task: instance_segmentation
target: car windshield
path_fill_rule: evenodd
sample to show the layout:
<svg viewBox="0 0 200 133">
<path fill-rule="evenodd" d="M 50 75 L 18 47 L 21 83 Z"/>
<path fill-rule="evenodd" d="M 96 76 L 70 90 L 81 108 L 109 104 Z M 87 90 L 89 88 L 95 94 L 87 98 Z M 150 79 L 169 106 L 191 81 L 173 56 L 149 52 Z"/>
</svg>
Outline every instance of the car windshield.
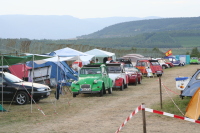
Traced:
<svg viewBox="0 0 200 133">
<path fill-rule="evenodd" d="M 124 64 L 124 67 L 133 67 L 133 65 L 131 64 Z"/>
<path fill-rule="evenodd" d="M 23 82 L 21 81 L 24 81 L 19 78 L 9 73 L 3 73 L 3 78 L 8 81 L 14 83 Z M 0 75 L 2 78 L 2 74 L 0 74 Z"/>
<path fill-rule="evenodd" d="M 159 63 L 157 62 L 152 62 L 150 63 L 154 66 L 159 65 Z"/>
<path fill-rule="evenodd" d="M 196 57 L 191 57 L 191 59 L 199 59 Z"/>
<path fill-rule="evenodd" d="M 165 61 L 163 60 L 158 60 L 159 63 L 165 63 Z"/>
<path fill-rule="evenodd" d="M 100 74 L 101 72 L 100 68 L 82 68 L 80 72 L 80 74 Z"/>
<path fill-rule="evenodd" d="M 117 72 L 121 72 L 121 67 L 119 66 L 108 66 L 108 72 L 113 73 Z"/>
<path fill-rule="evenodd" d="M 134 69 L 125 69 L 126 72 L 137 72 L 139 70 L 132 68 Z"/>
</svg>

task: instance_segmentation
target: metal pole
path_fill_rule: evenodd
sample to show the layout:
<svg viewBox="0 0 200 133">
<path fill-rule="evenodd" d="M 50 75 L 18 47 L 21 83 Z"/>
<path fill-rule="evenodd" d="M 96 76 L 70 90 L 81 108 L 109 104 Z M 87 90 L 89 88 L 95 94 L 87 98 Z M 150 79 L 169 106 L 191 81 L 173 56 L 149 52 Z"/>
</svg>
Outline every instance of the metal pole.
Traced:
<svg viewBox="0 0 200 133">
<path fill-rule="evenodd" d="M 147 133 L 146 130 L 146 123 L 145 110 L 145 105 L 146 104 L 142 103 L 142 110 L 143 124 L 143 133 Z"/>
<path fill-rule="evenodd" d="M 2 83 L 2 89 L 1 87 L 2 91 L 2 109 L 4 105 L 3 104 L 3 92 L 4 94 L 3 90 L 4 92 L 3 88 L 4 90 L 3 85 L 3 54 L 1 57 L 1 62 L 2 60 L 1 65 L 2 63 L 2 69 L 1 67 L 2 71 L 2 74 L 1 72 L 2 75 L 1 74 L 2 77 L 1 81 Z M 3 113 L 3 108 L 2 111 Z"/>
<path fill-rule="evenodd" d="M 161 81 L 161 76 L 159 76 L 159 80 L 160 92 L 160 104 L 162 110 L 162 94 Z"/>
</svg>

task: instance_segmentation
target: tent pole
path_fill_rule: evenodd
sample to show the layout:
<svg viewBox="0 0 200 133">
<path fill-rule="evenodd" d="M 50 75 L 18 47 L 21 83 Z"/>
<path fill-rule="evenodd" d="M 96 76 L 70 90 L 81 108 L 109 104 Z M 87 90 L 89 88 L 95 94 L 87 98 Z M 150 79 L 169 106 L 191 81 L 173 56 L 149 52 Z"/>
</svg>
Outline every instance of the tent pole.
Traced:
<svg viewBox="0 0 200 133">
<path fill-rule="evenodd" d="M 3 55 L 1 56 L 2 64 L 2 80 L 1 78 L 2 82 L 2 109 L 3 107 Z M 3 113 L 3 108 L 2 111 Z"/>
<path fill-rule="evenodd" d="M 33 96 L 33 80 L 34 68 L 34 54 L 32 58 L 33 59 L 32 70 L 32 87 L 31 100 L 31 114 L 32 112 L 32 102 L 33 98 L 32 100 Z"/>
</svg>

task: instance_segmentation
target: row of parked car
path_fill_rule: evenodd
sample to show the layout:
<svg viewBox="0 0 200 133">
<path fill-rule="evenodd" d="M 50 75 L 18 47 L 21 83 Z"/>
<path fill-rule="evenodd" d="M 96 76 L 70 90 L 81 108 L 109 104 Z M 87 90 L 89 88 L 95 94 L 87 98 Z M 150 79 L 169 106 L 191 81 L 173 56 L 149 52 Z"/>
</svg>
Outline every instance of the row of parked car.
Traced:
<svg viewBox="0 0 200 133">
<path fill-rule="evenodd" d="M 112 93 L 112 89 L 114 88 L 119 89 L 122 91 L 126 88 L 131 84 L 138 85 L 136 84 L 141 84 L 142 80 L 142 73 L 137 68 L 133 67 L 132 63 L 129 61 L 123 60 L 119 60 L 116 62 L 108 63 L 104 64 L 100 63 L 86 65 L 81 68 L 78 81 L 74 81 L 71 85 L 71 90 L 73 94 L 73 97 L 75 97 L 79 94 L 84 94 L 99 93 L 100 96 L 103 96 L 104 93 L 105 95 L 107 90 L 110 95 Z"/>
<path fill-rule="evenodd" d="M 141 84 L 143 75 L 147 75 L 148 72 L 147 69 L 150 69 L 153 74 L 161 77 L 163 73 L 163 69 L 169 68 L 175 65 L 169 61 L 161 59 L 144 59 L 138 60 L 135 67 L 133 65 L 131 61 L 127 59 L 117 59 L 117 61 L 115 62 L 105 64 L 99 63 L 86 65 L 81 68 L 79 73 L 79 77 L 78 81 L 72 82 L 71 86 L 71 90 L 73 94 L 73 97 L 75 97 L 79 94 L 84 94 L 97 93 L 101 96 L 106 93 L 107 90 L 110 95 L 113 88 L 117 88 L 122 91 L 130 85 L 134 85 Z M 51 91 L 50 87 L 45 85 L 41 84 L 26 82 L 15 76 L 7 72 L 0 71 L 0 99 L 4 101 L 12 101 L 14 100 L 17 104 L 22 105 L 29 103 L 31 99 L 36 102 L 40 100 L 49 96 Z M 180 65 L 183 66 L 183 64 Z"/>
<path fill-rule="evenodd" d="M 159 58 L 153 59 L 154 58 L 148 59 L 141 59 L 137 60 L 135 67 L 133 65 L 130 59 L 117 59 L 116 62 L 109 63 L 103 64 L 99 63 L 86 65 L 81 68 L 78 81 L 74 81 L 71 85 L 71 90 L 73 94 L 73 97 L 75 97 L 79 94 L 84 94 L 99 93 L 100 96 L 103 96 L 104 93 L 105 95 L 107 90 L 110 95 L 112 93 L 112 89 L 114 88 L 118 88 L 122 91 L 126 88 L 128 88 L 128 85 L 132 84 L 137 85 L 137 84 L 141 84 L 143 75 L 148 77 L 149 69 L 153 75 L 157 75 L 158 77 L 163 75 L 163 69 L 172 68 L 170 67 L 177 66 L 184 66 L 185 64 L 177 60 L 173 57 L 167 57 L 163 58 Z"/>
</svg>

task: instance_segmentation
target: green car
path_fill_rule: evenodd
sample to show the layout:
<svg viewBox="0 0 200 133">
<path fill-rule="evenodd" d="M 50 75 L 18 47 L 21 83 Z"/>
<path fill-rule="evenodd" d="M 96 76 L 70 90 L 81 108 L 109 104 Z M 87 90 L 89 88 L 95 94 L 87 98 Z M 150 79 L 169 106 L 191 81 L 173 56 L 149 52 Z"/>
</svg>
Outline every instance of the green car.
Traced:
<svg viewBox="0 0 200 133">
<path fill-rule="evenodd" d="M 106 68 L 105 64 L 91 64 L 89 65 L 84 65 L 81 69 L 79 74 L 79 78 L 78 81 L 73 81 L 70 88 L 73 94 L 73 97 L 76 97 L 76 95 L 81 94 L 86 94 L 99 93 L 100 96 L 103 96 L 103 94 L 106 94 L 106 89 L 110 95 L 112 92 L 113 83 L 111 77 L 110 79 L 107 70 L 107 66 Z"/>
<path fill-rule="evenodd" d="M 198 64 L 199 62 L 198 57 L 191 57 L 190 60 L 190 64 Z"/>
</svg>

